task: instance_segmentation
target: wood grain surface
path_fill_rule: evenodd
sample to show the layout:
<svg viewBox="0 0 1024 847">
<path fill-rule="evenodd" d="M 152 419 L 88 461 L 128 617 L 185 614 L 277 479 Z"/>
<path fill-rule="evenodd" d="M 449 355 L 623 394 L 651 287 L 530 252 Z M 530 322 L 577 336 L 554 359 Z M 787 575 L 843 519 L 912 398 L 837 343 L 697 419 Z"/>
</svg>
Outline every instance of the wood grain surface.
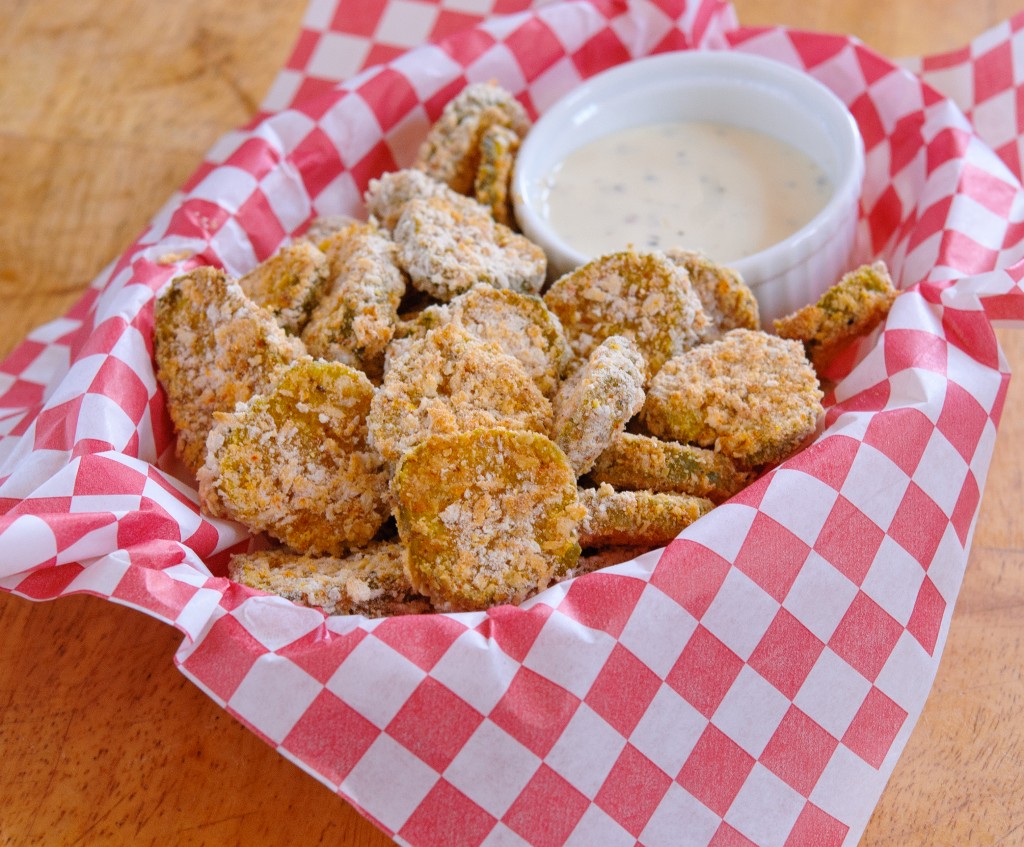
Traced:
<svg viewBox="0 0 1024 847">
<path fill-rule="evenodd" d="M 249 119 L 292 45 L 306 0 L 179 0 L 175 3 L 111 0 L 0 0 L 0 356 L 36 325 L 64 313 L 99 270 L 126 247 L 221 133 Z M 371 847 L 392 843 L 340 799 L 241 727 L 175 670 L 171 658 L 182 637 L 174 630 L 135 611 L 83 595 L 41 605 L 0 593 L 0 845 L 141 844 L 320 844 Z M 1024 526 L 1020 496 L 1024 467 L 1024 393 L 1012 383 L 967 572 L 934 691 L 863 838 L 862 845 L 1024 845 Z M 734 5 L 744 24 L 782 23 L 812 30 L 849 32 L 890 56 L 930 53 L 957 47 L 1024 6 L 1009 0 L 738 0 Z M 1019 331 L 999 334 L 1015 370 L 1024 369 L 1024 342 Z"/>
</svg>

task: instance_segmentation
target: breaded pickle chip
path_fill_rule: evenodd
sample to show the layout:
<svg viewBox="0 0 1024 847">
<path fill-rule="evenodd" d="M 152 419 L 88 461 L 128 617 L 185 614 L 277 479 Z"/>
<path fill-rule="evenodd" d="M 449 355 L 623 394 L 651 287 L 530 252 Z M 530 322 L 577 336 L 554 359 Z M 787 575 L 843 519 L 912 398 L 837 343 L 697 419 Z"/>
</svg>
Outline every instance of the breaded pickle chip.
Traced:
<svg viewBox="0 0 1024 847">
<path fill-rule="evenodd" d="M 193 473 L 203 465 L 207 439 L 216 412 L 230 409 L 273 384 L 283 368 L 306 353 L 300 340 L 287 335 L 266 310 L 253 303 L 223 271 L 203 266 L 175 279 L 159 297 L 155 306 L 155 353 L 158 377 L 167 395 L 167 407 L 177 433 L 177 453 Z"/>
<path fill-rule="evenodd" d="M 597 459 L 589 474 L 591 481 L 598 483 L 606 483 L 619 490 L 646 490 L 696 495 L 720 503 L 739 491 L 750 481 L 750 474 L 741 470 L 724 454 L 693 445 L 661 440 L 654 437 L 624 432 L 618 435 Z"/>
<path fill-rule="evenodd" d="M 238 282 L 244 293 L 258 305 L 268 310 L 280 326 L 293 336 L 300 334 L 324 288 L 327 280 L 327 260 L 321 251 L 310 242 L 297 242 L 282 248 L 273 256 L 240 278 Z"/>
<path fill-rule="evenodd" d="M 494 287 L 481 283 L 447 303 L 428 306 L 407 321 L 402 321 L 396 329 L 396 336 L 388 350 L 388 362 L 393 361 L 402 355 L 413 341 L 424 337 L 429 330 L 455 322 L 479 339 L 493 343 L 520 362 L 545 396 L 551 396 L 559 387 L 560 381 L 572 358 L 572 353 L 558 319 L 545 305 L 539 296 Z"/>
<path fill-rule="evenodd" d="M 803 342 L 808 356 L 816 369 L 824 369 L 838 352 L 854 338 L 868 333 L 883 321 L 898 293 L 883 261 L 870 265 L 864 265 L 844 275 L 839 282 L 827 290 L 818 301 L 774 322 L 775 331 L 779 336 Z"/>
<path fill-rule="evenodd" d="M 335 233 L 322 243 L 329 264 L 330 288 L 313 311 L 302 337 L 311 355 L 345 363 L 376 377 L 382 372 L 386 347 L 393 336 L 398 319 L 397 310 L 405 290 L 405 278 L 396 263 L 396 246 L 371 224 L 356 223 Z"/>
<path fill-rule="evenodd" d="M 302 605 L 320 609 L 327 615 L 361 614 L 370 618 L 432 611 L 429 602 L 413 590 L 404 569 L 405 552 L 403 545 L 397 541 L 374 542 L 343 557 L 304 555 L 282 548 L 231 556 L 228 566 L 228 575 L 232 580 L 260 591 L 275 594 Z"/>
<path fill-rule="evenodd" d="M 576 355 L 585 358 L 601 341 L 612 335 L 623 335 L 634 342 L 646 359 L 649 376 L 655 374 L 668 359 L 700 343 L 708 321 L 700 301 L 692 287 L 685 269 L 678 267 L 662 253 L 624 251 L 599 257 L 556 280 L 544 296 L 545 303 L 559 318 Z"/>
<path fill-rule="evenodd" d="M 708 325 L 704 334 L 705 341 L 716 340 L 725 332 L 737 328 L 760 329 L 759 307 L 756 298 L 737 271 L 714 262 L 699 252 L 676 248 L 666 251 L 666 255 L 675 263 L 687 270 L 691 283 L 701 302 L 708 318 Z"/>
<path fill-rule="evenodd" d="M 823 392 L 799 342 L 779 338 L 760 331 L 737 329 L 726 333 L 720 340 L 702 345 L 669 361 L 650 383 L 642 418 L 652 434 L 663 438 L 715 448 L 747 468 L 783 460 L 803 444 L 814 432 L 823 410 L 821 403 Z"/>
<path fill-rule="evenodd" d="M 446 611 L 478 610 L 502 603 L 519 603 L 573 567 L 578 560 L 577 524 L 584 514 L 577 501 L 575 476 L 560 448 L 540 433 L 491 428 L 431 436 L 401 458 L 391 487 L 397 503 L 396 517 L 399 534 L 408 549 L 407 569 L 413 588 L 430 597 L 435 608 Z"/>
<path fill-rule="evenodd" d="M 497 288 L 537 293 L 545 280 L 546 256 L 541 248 L 493 219 L 487 209 L 468 197 L 435 196 L 427 198 L 415 198 L 406 203 L 392 236 L 398 245 L 398 261 L 415 287 L 440 300 L 447 301 L 478 283 L 488 283 Z"/>
<path fill-rule="evenodd" d="M 432 126 L 418 152 L 415 166 L 461 194 L 470 195 L 473 190 L 475 177 L 479 168 L 481 140 L 490 127 L 499 126 L 510 128 L 520 138 L 526 135 L 530 127 L 530 121 L 523 106 L 507 91 L 492 82 L 470 84 L 446 105 L 438 121 Z"/>
<path fill-rule="evenodd" d="M 517 360 L 501 351 L 497 346 L 480 340 L 454 323 L 427 332 L 424 338 L 411 343 L 405 353 L 391 364 L 372 402 L 368 422 L 371 442 L 389 463 L 395 464 L 403 454 L 432 433 L 450 433 L 492 426 L 546 433 L 551 421 L 551 406 Z"/>
<path fill-rule="evenodd" d="M 565 382 L 554 400 L 554 418 L 551 430 L 553 440 L 565 452 L 578 477 L 589 471 L 597 458 L 625 428 L 626 424 L 644 405 L 645 362 L 630 339 L 620 336 L 610 336 L 593 350 L 586 363 Z"/>
<path fill-rule="evenodd" d="M 312 220 L 300 240 L 318 247 L 326 240 L 335 234 L 358 222 L 356 218 L 343 214 L 318 216 Z"/>
<path fill-rule="evenodd" d="M 514 130 L 502 125 L 492 125 L 482 134 L 479 145 L 479 163 L 474 177 L 473 195 L 477 201 L 490 210 L 495 220 L 510 227 L 515 223 L 510 193 L 512 176 L 521 138 Z"/>
<path fill-rule="evenodd" d="M 643 491 L 617 491 L 603 483 L 598 489 L 583 488 L 579 489 L 579 500 L 587 511 L 579 529 L 579 541 L 583 548 L 634 545 L 654 547 L 665 545 L 675 539 L 683 529 L 714 508 L 714 504 L 708 499 L 683 494 Z"/>
<path fill-rule="evenodd" d="M 450 316 L 472 334 L 483 340 L 495 343 L 505 352 L 519 360 L 545 396 L 550 396 L 558 387 L 561 375 L 565 372 L 572 354 L 560 323 L 539 296 L 505 289 L 497 289 L 487 284 L 479 284 L 455 299 L 447 306 Z M 434 316 L 426 316 L 424 312 L 425 320 L 432 320 Z"/>
<path fill-rule="evenodd" d="M 234 518 L 256 532 L 265 532 L 295 550 L 303 553 L 337 555 L 370 541 L 387 518 L 386 492 L 388 477 L 380 457 L 367 443 L 366 417 L 374 389 L 364 374 L 340 363 L 306 358 L 289 368 L 270 392 L 255 396 L 231 413 L 221 413 L 209 437 L 207 461 L 199 473 L 200 501 L 211 515 Z"/>
<path fill-rule="evenodd" d="M 371 179 L 364 197 L 368 213 L 385 232 L 391 233 L 397 224 L 406 205 L 412 199 L 439 196 L 449 199 L 460 196 L 446 185 L 431 177 L 419 169 L 410 168 L 382 174 L 378 179 Z"/>
</svg>

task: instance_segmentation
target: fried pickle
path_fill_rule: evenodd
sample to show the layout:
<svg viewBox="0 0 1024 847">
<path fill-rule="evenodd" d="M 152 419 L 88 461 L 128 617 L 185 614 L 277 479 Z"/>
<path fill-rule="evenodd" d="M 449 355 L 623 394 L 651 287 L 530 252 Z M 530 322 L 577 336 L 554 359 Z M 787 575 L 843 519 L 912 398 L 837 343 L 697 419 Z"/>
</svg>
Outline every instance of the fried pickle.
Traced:
<svg viewBox="0 0 1024 847">
<path fill-rule="evenodd" d="M 258 305 L 268 310 L 280 326 L 291 335 L 300 335 L 327 282 L 327 259 L 317 247 L 307 242 L 297 242 L 280 249 L 275 255 L 257 266 L 237 281 L 245 294 Z"/>
<path fill-rule="evenodd" d="M 577 501 L 575 475 L 561 450 L 543 434 L 495 428 L 431 436 L 402 457 L 391 486 L 397 503 L 396 518 L 399 534 L 408 549 L 407 570 L 414 589 L 429 597 L 435 608 L 445 611 L 479 610 L 501 603 L 518 603 L 547 586 L 553 578 L 574 568 L 578 558 L 577 525 L 584 513 Z"/>
<path fill-rule="evenodd" d="M 666 255 L 675 263 L 687 270 L 691 284 L 700 299 L 708 319 L 708 324 L 704 332 L 704 341 L 717 340 L 723 333 L 735 328 L 760 329 L 759 305 L 753 293 L 737 271 L 714 262 L 700 252 L 675 248 L 666 251 Z"/>
<path fill-rule="evenodd" d="M 382 174 L 379 178 L 370 180 L 364 199 L 368 213 L 381 229 L 390 234 L 396 226 L 407 203 L 413 199 L 440 196 L 450 200 L 461 196 L 442 183 L 418 169 L 409 168 Z"/>
<path fill-rule="evenodd" d="M 175 279 L 156 300 L 154 341 L 157 375 L 167 395 L 167 408 L 177 433 L 177 453 L 192 472 L 197 472 L 205 460 L 206 442 L 216 412 L 230 409 L 273 384 L 284 367 L 305 354 L 305 346 L 275 323 L 269 312 L 253 303 L 225 272 L 211 267 L 200 267 Z"/>
<path fill-rule="evenodd" d="M 320 609 L 327 615 L 360 614 L 370 618 L 431 612 L 430 602 L 413 590 L 404 569 L 405 549 L 401 542 L 393 540 L 372 543 L 343 557 L 304 555 L 282 548 L 231 556 L 228 565 L 228 575 L 234 581 L 257 590 L 278 595 L 298 604 Z"/>
<path fill-rule="evenodd" d="M 582 548 L 641 545 L 651 547 L 666 545 L 678 536 L 683 529 L 714 508 L 714 504 L 708 499 L 684 494 L 644 491 L 616 491 L 606 483 L 595 489 L 580 488 L 578 494 L 580 502 L 587 512 L 579 528 L 579 541 Z"/>
<path fill-rule="evenodd" d="M 506 127 L 522 139 L 530 128 L 530 120 L 524 108 L 509 92 L 492 82 L 470 84 L 446 105 L 439 119 L 430 129 L 418 152 L 415 166 L 459 193 L 467 195 L 472 193 L 481 158 L 481 141 L 490 128 L 496 126 Z"/>
<path fill-rule="evenodd" d="M 745 468 L 779 462 L 795 451 L 812 435 L 823 412 L 819 382 L 799 342 L 779 338 L 757 330 L 735 329 L 725 334 L 720 340 L 699 346 L 667 362 L 650 383 L 641 419 L 655 436 L 686 443 L 691 442 L 724 453 Z"/>
<path fill-rule="evenodd" d="M 633 341 L 645 357 L 649 377 L 653 376 L 668 359 L 700 343 L 708 321 L 699 298 L 691 286 L 687 272 L 673 263 L 661 252 L 641 253 L 629 250 L 599 257 L 556 280 L 544 296 L 545 303 L 559 318 L 576 355 L 584 358 L 606 338 L 612 335 L 623 335 Z"/>
<path fill-rule="evenodd" d="M 311 355 L 344 363 L 361 370 L 378 379 L 383 370 L 385 350 L 393 335 L 398 321 L 397 311 L 405 290 L 405 277 L 396 265 L 396 246 L 371 224 L 355 223 L 331 235 L 323 243 L 329 267 L 330 288 L 315 308 L 301 336 Z"/>
<path fill-rule="evenodd" d="M 551 406 L 517 360 L 501 351 L 497 346 L 480 340 L 455 323 L 428 331 L 425 337 L 410 344 L 404 355 L 391 364 L 371 404 L 368 422 L 371 442 L 386 460 L 393 465 L 409 450 L 432 433 L 449 433 L 490 426 L 547 433 L 551 420 Z"/>
<path fill-rule="evenodd" d="M 486 284 L 477 284 L 472 289 L 452 300 L 446 308 L 449 317 L 480 339 L 497 344 L 503 351 L 519 360 L 545 396 L 552 396 L 573 355 L 560 323 L 539 296 L 506 289 L 498 289 Z M 421 314 L 427 324 L 438 319 L 429 308 Z"/>
<path fill-rule="evenodd" d="M 546 258 L 542 249 L 502 224 L 495 222 L 488 210 L 472 199 L 465 197 L 434 196 L 426 198 L 417 197 L 406 203 L 393 233 L 398 249 L 398 261 L 415 287 L 442 301 L 450 300 L 480 282 L 499 288 L 536 293 L 544 283 L 546 271 Z"/>
<path fill-rule="evenodd" d="M 511 199 L 511 182 L 517 153 L 521 140 L 520 136 L 508 127 L 496 124 L 489 127 L 482 135 L 479 144 L 479 163 L 474 177 L 473 196 L 480 203 L 489 209 L 495 220 L 510 227 L 514 227 L 514 216 Z"/>
<path fill-rule="evenodd" d="M 823 371 L 839 351 L 855 338 L 869 333 L 884 320 L 898 293 L 884 263 L 878 262 L 871 265 L 864 265 L 846 274 L 816 302 L 773 322 L 775 331 L 782 338 L 794 339 L 803 343 L 808 356 L 817 370 Z"/>
<path fill-rule="evenodd" d="M 741 470 L 724 454 L 693 445 L 663 440 L 649 436 L 624 432 L 618 435 L 597 458 L 589 473 L 589 478 L 596 483 L 606 483 L 619 490 L 646 490 L 695 495 L 720 503 L 739 491 L 749 483 L 752 475 Z"/>
<path fill-rule="evenodd" d="M 592 351 L 586 363 L 565 382 L 553 400 L 554 418 L 551 430 L 552 438 L 565 453 L 579 477 L 590 470 L 597 458 L 625 428 L 627 422 L 644 406 L 645 363 L 634 344 L 623 336 L 610 336 Z"/>
<path fill-rule="evenodd" d="M 300 553 L 338 555 L 370 541 L 390 514 L 386 499 L 388 476 L 380 456 L 368 445 L 366 419 L 374 389 L 364 374 L 341 363 L 305 358 L 287 369 L 271 391 L 255 396 L 229 413 L 220 413 L 207 441 L 207 460 L 198 473 L 200 500 L 209 515 L 234 518 L 256 532 L 265 532 Z"/>
</svg>

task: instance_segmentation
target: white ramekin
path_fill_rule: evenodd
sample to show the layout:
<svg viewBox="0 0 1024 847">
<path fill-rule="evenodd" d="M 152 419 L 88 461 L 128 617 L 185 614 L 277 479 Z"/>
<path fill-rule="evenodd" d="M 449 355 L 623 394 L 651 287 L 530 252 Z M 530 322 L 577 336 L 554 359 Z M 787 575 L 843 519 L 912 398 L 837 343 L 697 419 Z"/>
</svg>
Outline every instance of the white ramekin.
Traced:
<svg viewBox="0 0 1024 847">
<path fill-rule="evenodd" d="M 537 120 L 519 151 L 513 181 L 513 197 L 517 221 L 524 234 L 546 250 L 552 275 L 563 274 L 592 258 L 572 249 L 552 227 L 542 212 L 546 178 L 570 151 L 608 133 L 645 124 L 679 120 L 717 121 L 757 131 L 787 142 L 811 157 L 829 177 L 835 190 L 824 208 L 805 226 L 782 241 L 752 255 L 727 262 L 741 274 L 758 299 L 763 325 L 814 300 L 849 268 L 864 172 L 864 149 L 858 127 L 844 104 L 826 87 L 804 73 L 773 60 L 737 52 L 696 50 L 662 54 L 629 62 L 590 78 L 558 101 Z M 700 244 L 680 244 L 683 248 L 700 250 Z"/>
</svg>

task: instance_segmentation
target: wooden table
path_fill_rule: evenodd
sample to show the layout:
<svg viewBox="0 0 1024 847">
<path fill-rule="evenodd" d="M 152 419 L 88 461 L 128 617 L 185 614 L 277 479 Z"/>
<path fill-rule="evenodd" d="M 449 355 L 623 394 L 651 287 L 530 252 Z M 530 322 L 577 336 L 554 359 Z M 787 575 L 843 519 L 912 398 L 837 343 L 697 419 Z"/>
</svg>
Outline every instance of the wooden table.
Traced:
<svg viewBox="0 0 1024 847">
<path fill-rule="evenodd" d="M 290 48 L 307 0 L 180 0 L 172 4 L 136 0 L 3 0 L 0 11 L 0 356 L 37 324 L 64 313 L 99 269 L 125 247 L 193 168 L 214 138 L 250 117 Z M 78 596 L 39 605 L 0 593 L 0 844 L 316 844 L 372 847 L 391 843 L 342 801 L 245 730 L 176 672 L 170 659 L 182 636 L 156 620 L 98 599 Z M 966 578 L 933 694 L 862 841 L 863 845 L 1024 844 L 1024 528 L 1020 496 L 1024 459 L 1024 390 L 1011 387 Z M 784 23 L 808 29 L 851 32 L 888 55 L 913 55 L 953 48 L 1020 9 L 1018 0 L 892 0 L 735 0 L 743 23 Z M 1000 334 L 1015 370 L 1024 370 L 1024 339 L 1019 331 Z"/>
</svg>

